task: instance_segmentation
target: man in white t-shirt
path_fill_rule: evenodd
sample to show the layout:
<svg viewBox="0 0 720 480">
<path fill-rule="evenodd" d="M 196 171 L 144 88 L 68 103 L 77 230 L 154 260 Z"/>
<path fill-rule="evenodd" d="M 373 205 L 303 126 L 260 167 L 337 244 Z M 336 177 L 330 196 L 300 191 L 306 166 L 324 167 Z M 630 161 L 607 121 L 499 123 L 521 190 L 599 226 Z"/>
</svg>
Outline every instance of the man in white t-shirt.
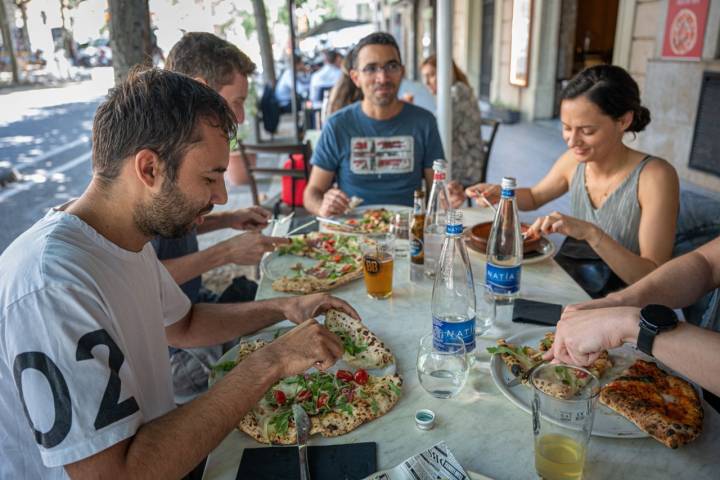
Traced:
<svg viewBox="0 0 720 480">
<path fill-rule="evenodd" d="M 97 110 L 93 128 L 93 180 L 80 198 L 54 210 L 15 240 L 0 257 L 0 478 L 180 478 L 191 470 L 226 436 L 278 378 L 304 371 L 313 364 L 327 369 L 343 351 L 336 337 L 311 318 L 332 307 L 357 315 L 348 304 L 332 297 L 318 295 L 239 304 L 198 304 L 193 307 L 159 261 L 148 241 L 156 235 L 178 236 L 202 221 L 203 215 L 228 199 L 222 176 L 228 162 L 228 139 L 236 124 L 228 105 L 212 89 L 185 76 L 160 70 L 131 74 Z M 167 351 L 168 343 L 180 347 L 217 344 L 264 327 L 287 317 L 300 326 L 248 357 L 203 396 L 175 410 Z"/>
</svg>

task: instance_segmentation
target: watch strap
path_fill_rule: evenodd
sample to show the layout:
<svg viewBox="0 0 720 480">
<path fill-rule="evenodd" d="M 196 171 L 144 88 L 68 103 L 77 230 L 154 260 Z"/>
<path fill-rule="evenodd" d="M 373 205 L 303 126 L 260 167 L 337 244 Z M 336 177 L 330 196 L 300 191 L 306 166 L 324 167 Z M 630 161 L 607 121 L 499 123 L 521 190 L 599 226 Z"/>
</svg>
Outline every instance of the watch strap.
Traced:
<svg viewBox="0 0 720 480">
<path fill-rule="evenodd" d="M 652 357 L 652 349 L 655 337 L 657 332 L 646 327 L 641 320 L 639 327 L 639 332 L 637 342 L 637 348 L 642 352 Z"/>
</svg>

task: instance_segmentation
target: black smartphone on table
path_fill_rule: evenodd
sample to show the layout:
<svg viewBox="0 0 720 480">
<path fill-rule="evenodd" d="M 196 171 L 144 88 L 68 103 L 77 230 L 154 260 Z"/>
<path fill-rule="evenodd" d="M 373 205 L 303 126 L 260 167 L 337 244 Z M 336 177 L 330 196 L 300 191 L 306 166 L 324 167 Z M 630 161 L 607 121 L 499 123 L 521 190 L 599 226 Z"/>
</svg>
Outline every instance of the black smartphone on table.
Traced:
<svg viewBox="0 0 720 480">
<path fill-rule="evenodd" d="M 518 298 L 514 302 L 512 318 L 513 322 L 528 323 L 549 326 L 556 326 L 561 316 L 563 305 L 537 301 Z"/>
</svg>

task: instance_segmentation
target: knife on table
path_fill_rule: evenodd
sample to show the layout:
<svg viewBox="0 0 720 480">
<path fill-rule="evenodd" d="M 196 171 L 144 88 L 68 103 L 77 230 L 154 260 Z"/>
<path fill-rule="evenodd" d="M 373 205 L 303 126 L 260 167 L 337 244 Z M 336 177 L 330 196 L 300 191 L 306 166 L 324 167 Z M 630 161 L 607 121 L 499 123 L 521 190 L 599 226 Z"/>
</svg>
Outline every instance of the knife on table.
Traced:
<svg viewBox="0 0 720 480">
<path fill-rule="evenodd" d="M 311 425 L 309 417 L 303 408 L 299 404 L 294 404 L 292 407 L 296 428 L 300 468 L 300 476 L 301 480 L 310 480 L 309 467 L 307 457 L 307 445 L 306 445 L 309 435 Z"/>
</svg>

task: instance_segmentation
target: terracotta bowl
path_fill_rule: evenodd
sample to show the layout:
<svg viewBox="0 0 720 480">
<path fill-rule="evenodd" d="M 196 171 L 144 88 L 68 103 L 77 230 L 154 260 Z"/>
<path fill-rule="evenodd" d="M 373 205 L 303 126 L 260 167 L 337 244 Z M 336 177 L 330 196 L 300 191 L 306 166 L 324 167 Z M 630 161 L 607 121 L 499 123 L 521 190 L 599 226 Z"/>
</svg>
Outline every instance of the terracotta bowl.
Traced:
<svg viewBox="0 0 720 480">
<path fill-rule="evenodd" d="M 487 222 L 474 225 L 467 232 L 466 237 L 468 245 L 475 250 L 481 253 L 486 253 L 487 247 L 487 243 L 490 232 L 492 226 L 492 222 Z M 541 236 L 538 234 L 533 234 L 524 240 L 523 245 L 523 249 L 525 254 L 536 251 L 540 245 L 541 241 Z M 525 232 L 529 229 L 530 225 L 526 224 L 521 224 L 521 232 Z"/>
</svg>

